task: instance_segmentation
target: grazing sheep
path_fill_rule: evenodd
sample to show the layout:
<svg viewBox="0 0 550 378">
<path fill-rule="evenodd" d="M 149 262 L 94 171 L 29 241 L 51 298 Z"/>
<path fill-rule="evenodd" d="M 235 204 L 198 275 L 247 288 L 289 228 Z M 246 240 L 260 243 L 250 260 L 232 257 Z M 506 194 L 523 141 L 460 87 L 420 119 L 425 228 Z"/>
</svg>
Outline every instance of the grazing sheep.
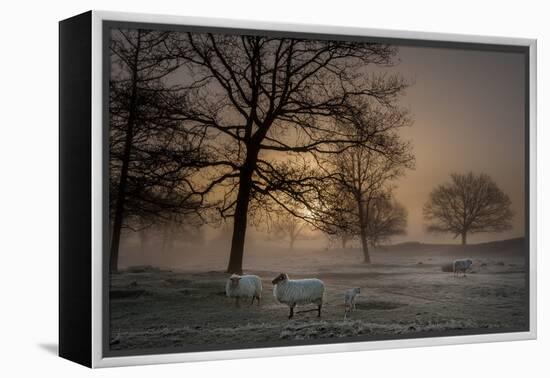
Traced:
<svg viewBox="0 0 550 378">
<path fill-rule="evenodd" d="M 245 299 L 252 298 L 251 304 L 253 304 L 256 298 L 259 307 L 260 303 L 262 290 L 262 285 L 260 277 L 253 275 L 240 275 L 234 274 L 226 281 L 226 293 L 227 297 L 236 299 L 235 303 L 236 307 L 240 307 L 240 299 L 243 298 Z"/>
<path fill-rule="evenodd" d="M 345 312 L 344 319 L 346 319 L 348 313 L 350 313 L 354 310 L 356 309 L 356 305 L 355 300 L 358 294 L 360 294 L 360 289 L 361 288 L 357 287 L 355 288 L 349 289 L 344 292 L 344 296 Z"/>
<path fill-rule="evenodd" d="M 274 286 L 273 293 L 278 302 L 288 305 L 290 310 L 289 317 L 290 320 L 294 314 L 294 307 L 297 305 L 316 304 L 317 306 L 318 317 L 321 317 L 321 312 L 325 287 L 323 282 L 316 278 L 292 280 L 284 273 L 280 273 L 272 282 Z M 300 312 L 316 311 L 314 309 Z"/>
<path fill-rule="evenodd" d="M 474 262 L 470 259 L 461 259 L 457 260 L 453 260 L 453 272 L 455 276 L 457 276 L 459 272 L 463 272 L 464 276 L 466 276 L 466 270 L 470 268 L 473 263 Z"/>
</svg>

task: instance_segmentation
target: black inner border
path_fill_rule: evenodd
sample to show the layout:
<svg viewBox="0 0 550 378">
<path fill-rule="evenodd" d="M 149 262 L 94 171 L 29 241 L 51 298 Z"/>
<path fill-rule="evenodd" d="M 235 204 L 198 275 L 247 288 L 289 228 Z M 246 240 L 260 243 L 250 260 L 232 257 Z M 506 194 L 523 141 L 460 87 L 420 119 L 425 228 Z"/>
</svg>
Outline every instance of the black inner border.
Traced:
<svg viewBox="0 0 550 378">
<path fill-rule="evenodd" d="M 103 191 L 102 195 L 103 205 L 103 238 L 102 251 L 103 255 L 102 288 L 102 329 L 102 349 L 103 357 L 113 357 L 212 351 L 317 345 L 339 344 L 353 342 L 377 341 L 403 339 L 414 339 L 430 337 L 441 337 L 521 332 L 526 332 L 530 330 L 530 240 L 530 108 L 530 58 L 528 46 L 457 42 L 400 38 L 388 38 L 361 36 L 263 30 L 236 28 L 213 27 L 118 21 L 102 21 L 102 28 L 102 93 L 102 128 L 103 134 L 102 147 Z M 420 332 L 409 335 L 389 335 L 342 337 L 334 339 L 279 341 L 264 343 L 249 343 L 233 345 L 210 345 L 187 347 L 135 349 L 111 351 L 109 342 L 110 331 L 110 312 L 109 289 L 110 284 L 109 267 L 109 142 L 109 92 L 110 58 L 109 51 L 111 28 L 162 30 L 181 32 L 258 35 L 276 37 L 324 40 L 389 43 L 400 46 L 411 46 L 427 48 L 438 48 L 515 53 L 524 54 L 524 96 L 525 100 L 524 117 L 524 162 L 525 224 L 524 243 L 526 287 L 526 304 L 527 328 L 513 328 L 454 330 L 439 332 Z"/>
</svg>

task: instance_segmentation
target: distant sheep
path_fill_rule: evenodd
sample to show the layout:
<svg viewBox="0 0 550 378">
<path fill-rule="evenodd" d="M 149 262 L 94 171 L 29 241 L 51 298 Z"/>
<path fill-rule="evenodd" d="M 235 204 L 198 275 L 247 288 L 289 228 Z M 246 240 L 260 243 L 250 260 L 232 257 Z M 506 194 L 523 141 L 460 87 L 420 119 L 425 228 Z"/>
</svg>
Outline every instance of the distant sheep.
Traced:
<svg viewBox="0 0 550 378">
<path fill-rule="evenodd" d="M 226 295 L 230 298 L 235 298 L 236 307 L 240 307 L 240 299 L 252 299 L 251 304 L 253 304 L 255 299 L 257 299 L 258 306 L 260 305 L 262 289 L 262 285 L 260 277 L 253 275 L 240 275 L 234 274 L 226 281 Z"/>
<path fill-rule="evenodd" d="M 453 261 L 453 272 L 456 277 L 461 271 L 466 277 L 466 270 L 470 268 L 474 262 L 470 259 L 459 259 Z"/>
<path fill-rule="evenodd" d="M 294 309 L 296 305 L 316 304 L 317 306 L 318 317 L 321 317 L 321 312 L 325 287 L 324 283 L 320 280 L 315 278 L 291 280 L 286 273 L 282 273 L 275 278 L 272 282 L 274 286 L 273 293 L 278 302 L 288 305 L 290 310 L 289 317 L 290 320 L 294 315 Z M 311 312 L 315 310 L 307 310 Z"/>
<path fill-rule="evenodd" d="M 345 312 L 344 319 L 348 316 L 346 315 L 352 312 L 352 311 L 356 309 L 356 305 L 355 301 L 356 297 L 360 294 L 360 289 L 361 288 L 357 287 L 355 288 L 349 289 L 344 292 L 344 296 Z"/>
</svg>

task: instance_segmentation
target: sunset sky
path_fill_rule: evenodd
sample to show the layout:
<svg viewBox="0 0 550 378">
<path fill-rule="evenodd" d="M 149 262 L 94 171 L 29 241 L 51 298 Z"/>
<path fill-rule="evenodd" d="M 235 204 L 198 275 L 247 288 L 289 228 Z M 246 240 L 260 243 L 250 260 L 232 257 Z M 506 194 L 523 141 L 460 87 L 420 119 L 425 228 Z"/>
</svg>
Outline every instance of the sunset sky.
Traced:
<svg viewBox="0 0 550 378">
<path fill-rule="evenodd" d="M 397 57 L 400 63 L 393 67 L 366 66 L 364 71 L 399 73 L 411 84 L 399 102 L 410 111 L 413 125 L 400 130 L 400 137 L 411 142 L 416 160 L 416 168 L 396 181 L 396 198 L 408 211 L 408 226 L 406 235 L 393 238 L 392 242 L 415 241 L 430 243 L 460 243 L 451 234 L 434 235 L 426 232 L 422 211 L 431 191 L 438 185 L 448 182 L 452 173 L 484 173 L 489 175 L 510 198 L 515 215 L 513 219 L 513 228 L 509 231 L 497 234 L 480 234 L 468 235 L 468 242 L 473 243 L 524 236 L 525 122 L 525 59 L 522 53 L 456 49 L 435 47 L 399 46 Z M 189 83 L 189 70 L 186 65 L 167 76 L 167 84 Z M 276 159 L 277 153 L 263 152 L 264 156 Z"/>
<path fill-rule="evenodd" d="M 408 234 L 393 241 L 414 240 L 429 242 L 458 242 L 448 235 L 430 235 L 425 232 L 422 216 L 422 207 L 430 192 L 436 185 L 448 181 L 451 172 L 488 173 L 512 201 L 512 208 L 515 213 L 512 231 L 499 234 L 481 234 L 469 236 L 469 242 L 476 242 L 522 236 L 524 232 L 524 120 L 525 99 L 524 94 L 524 56 L 517 53 L 508 53 L 435 48 L 401 47 L 399 53 L 401 62 L 396 69 L 414 82 L 401 102 L 412 111 L 414 125 L 402 132 L 403 137 L 412 141 L 416 158 L 416 170 L 408 172 L 407 176 L 399 180 L 396 196 L 409 210 Z"/>
</svg>

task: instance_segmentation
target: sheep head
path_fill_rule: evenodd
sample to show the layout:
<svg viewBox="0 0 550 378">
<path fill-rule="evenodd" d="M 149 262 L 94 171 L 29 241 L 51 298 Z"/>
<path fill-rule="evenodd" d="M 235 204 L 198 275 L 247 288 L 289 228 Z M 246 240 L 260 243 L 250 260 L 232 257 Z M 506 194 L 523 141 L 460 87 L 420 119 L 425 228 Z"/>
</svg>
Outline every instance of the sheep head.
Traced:
<svg viewBox="0 0 550 378">
<path fill-rule="evenodd" d="M 231 286 L 234 287 L 238 286 L 239 282 L 241 278 L 242 277 L 236 274 L 234 274 L 229 278 L 230 280 Z"/>
<path fill-rule="evenodd" d="M 276 278 L 272 280 L 272 284 L 274 285 L 278 284 L 278 283 L 283 281 L 288 280 L 288 275 L 285 273 L 280 273 Z"/>
</svg>

